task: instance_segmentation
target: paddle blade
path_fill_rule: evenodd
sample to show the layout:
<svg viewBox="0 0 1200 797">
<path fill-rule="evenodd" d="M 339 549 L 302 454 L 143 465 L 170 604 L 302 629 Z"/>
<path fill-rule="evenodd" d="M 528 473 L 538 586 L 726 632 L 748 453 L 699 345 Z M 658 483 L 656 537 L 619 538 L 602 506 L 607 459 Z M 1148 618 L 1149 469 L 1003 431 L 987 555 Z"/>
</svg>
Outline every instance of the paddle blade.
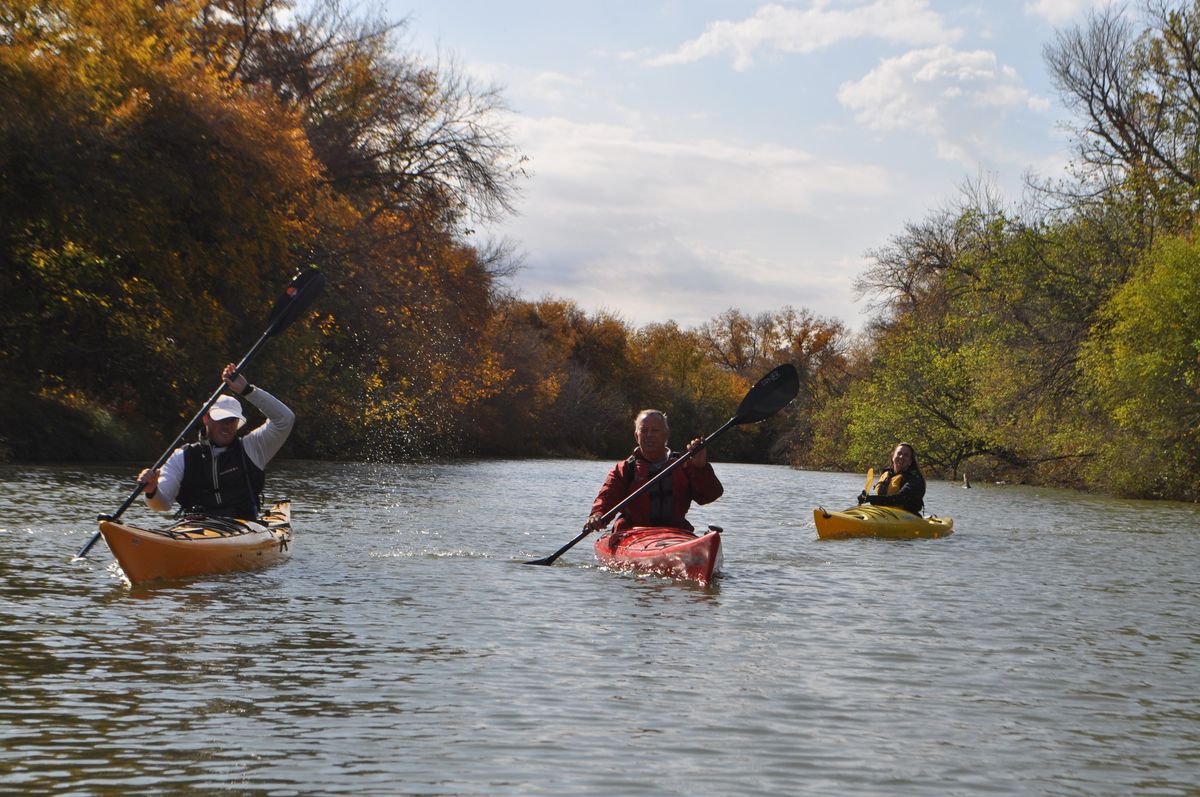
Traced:
<svg viewBox="0 0 1200 797">
<path fill-rule="evenodd" d="M 309 307 L 324 287 L 327 278 L 316 267 L 299 272 L 273 307 L 268 323 L 267 336 L 272 336 L 284 330 Z"/>
<path fill-rule="evenodd" d="M 874 477 L 874 472 L 873 468 L 868 468 L 866 475 L 866 483 L 864 488 L 864 492 L 870 492 L 873 483 Z"/>
<path fill-rule="evenodd" d="M 749 391 L 739 406 L 733 420 L 735 424 L 756 423 L 771 417 L 794 399 L 799 391 L 799 374 L 792 364 L 784 364 L 777 367 L 757 382 Z"/>
<path fill-rule="evenodd" d="M 539 559 L 525 562 L 524 564 L 531 565 L 540 565 L 547 566 L 551 565 L 561 556 L 591 532 L 586 528 L 571 541 L 549 556 Z"/>
</svg>

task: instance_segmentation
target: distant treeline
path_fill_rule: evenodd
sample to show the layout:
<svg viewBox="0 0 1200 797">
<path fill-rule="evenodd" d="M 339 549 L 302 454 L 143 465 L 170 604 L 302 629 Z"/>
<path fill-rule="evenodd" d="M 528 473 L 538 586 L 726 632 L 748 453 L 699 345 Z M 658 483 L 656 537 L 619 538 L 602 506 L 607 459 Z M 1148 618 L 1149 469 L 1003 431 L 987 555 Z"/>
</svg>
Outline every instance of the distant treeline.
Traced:
<svg viewBox="0 0 1200 797">
<path fill-rule="evenodd" d="M 1004 205 L 982 184 L 965 186 L 959 201 L 909 226 L 871 256 L 857 287 L 873 304 L 873 321 L 861 335 L 794 305 L 757 316 L 731 310 L 691 330 L 670 322 L 637 328 L 610 314 L 588 314 L 568 299 L 525 300 L 504 290 L 514 264 L 508 251 L 474 245 L 471 224 L 511 212 L 523 176 L 523 158 L 500 124 L 501 94 L 404 53 L 394 24 L 352 13 L 337 0 L 300 4 L 272 1 L 8 0 L 0 6 L 0 385 L 0 459 L 152 459 L 215 387 L 221 365 L 242 355 L 264 331 L 269 307 L 297 269 L 315 264 L 330 281 L 308 317 L 271 342 L 249 369 L 250 378 L 285 399 L 301 418 L 286 453 L 298 457 L 380 459 L 468 456 L 623 456 L 631 449 L 633 413 L 651 405 L 669 413 L 675 445 L 722 425 L 753 382 L 782 361 L 796 364 L 803 382 L 798 400 L 776 419 L 723 437 L 714 458 L 852 470 L 881 465 L 897 439 L 913 441 L 927 474 L 1065 484 L 1132 495 L 1194 499 L 1200 485 L 1200 243 L 1194 240 L 1200 172 L 1200 3 L 1149 3 L 1140 29 L 1115 10 L 1099 12 L 1046 46 L 1046 62 L 1077 125 L 1078 158 L 1068 179 L 1032 185 L 1020 208 Z"/>
</svg>

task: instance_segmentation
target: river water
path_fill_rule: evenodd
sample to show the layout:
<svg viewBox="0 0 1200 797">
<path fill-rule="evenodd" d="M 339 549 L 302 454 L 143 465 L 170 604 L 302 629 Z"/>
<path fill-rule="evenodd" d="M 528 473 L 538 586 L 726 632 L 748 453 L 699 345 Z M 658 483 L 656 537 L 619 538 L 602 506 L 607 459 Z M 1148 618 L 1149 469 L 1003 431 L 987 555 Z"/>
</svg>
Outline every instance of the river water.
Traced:
<svg viewBox="0 0 1200 797">
<path fill-rule="evenodd" d="M 716 463 L 727 496 L 689 517 L 725 527 L 725 575 L 709 588 L 600 570 L 585 539 L 550 568 L 519 564 L 555 551 L 577 533 L 610 463 L 542 460 L 415 465 L 281 462 L 270 473 L 269 493 L 293 499 L 294 545 L 291 561 L 267 570 L 131 590 L 101 541 L 86 561 L 68 562 L 95 529 L 94 515 L 120 506 L 136 467 L 4 466 L 0 478 L 0 793 L 99 795 L 236 794 L 303 795 L 1200 795 L 1200 510 L 1195 505 L 1123 501 L 1064 491 L 995 485 L 930 484 L 926 511 L 955 517 L 956 534 L 943 540 L 817 540 L 812 507 L 845 508 L 862 487 L 862 476 Z M 151 522 L 155 516 L 138 505 L 124 519 Z"/>
</svg>

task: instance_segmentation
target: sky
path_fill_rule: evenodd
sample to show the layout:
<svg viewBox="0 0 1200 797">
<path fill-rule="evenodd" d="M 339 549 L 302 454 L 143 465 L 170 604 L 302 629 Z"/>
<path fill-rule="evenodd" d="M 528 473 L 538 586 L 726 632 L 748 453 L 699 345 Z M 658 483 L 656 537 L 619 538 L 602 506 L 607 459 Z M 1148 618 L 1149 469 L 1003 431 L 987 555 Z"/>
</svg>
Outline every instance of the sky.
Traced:
<svg viewBox="0 0 1200 797">
<path fill-rule="evenodd" d="M 860 330 L 868 320 L 869 298 L 856 296 L 853 282 L 868 264 L 869 252 L 885 247 L 906 228 L 956 204 L 965 185 L 985 181 L 1015 202 L 1027 176 L 1061 177 L 1071 155 L 1068 112 L 1044 68 L 1043 49 L 1060 29 L 1084 23 L 1088 11 L 1110 0 L 800 0 L 771 3 L 727 0 L 384 0 L 383 11 L 390 20 L 408 19 L 398 44 L 432 62 L 451 63 L 481 85 L 498 86 L 508 110 L 498 121 L 528 160 L 514 215 L 479 228 L 476 241 L 507 241 L 522 263 L 511 284 L 524 299 L 571 299 L 589 313 L 609 312 L 638 327 L 672 319 L 685 328 L 697 326 L 732 308 L 753 315 L 794 307 Z"/>
</svg>

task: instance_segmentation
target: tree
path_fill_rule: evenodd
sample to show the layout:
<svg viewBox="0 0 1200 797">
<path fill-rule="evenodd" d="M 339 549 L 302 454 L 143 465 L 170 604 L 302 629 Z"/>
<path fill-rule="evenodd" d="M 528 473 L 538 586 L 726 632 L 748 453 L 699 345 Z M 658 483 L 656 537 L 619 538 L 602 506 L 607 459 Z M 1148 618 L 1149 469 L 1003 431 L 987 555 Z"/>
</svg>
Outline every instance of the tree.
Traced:
<svg viewBox="0 0 1200 797">
<path fill-rule="evenodd" d="M 511 212 L 524 159 L 511 143 L 501 115 L 505 109 L 499 87 L 477 85 L 453 65 L 428 65 L 397 48 L 397 36 L 407 24 L 353 15 L 342 0 L 317 0 L 294 12 L 290 0 L 212 0 L 205 5 L 201 50 L 208 61 L 219 65 L 225 79 L 252 87 L 265 87 L 286 106 L 299 109 L 307 134 L 335 189 L 358 200 L 368 219 L 385 210 L 447 215 L 443 220 L 457 222 L 464 214 L 489 220 Z"/>
<path fill-rule="evenodd" d="M 0 289 L 11 299 L 0 362 L 6 388 L 44 401 L 79 407 L 96 404 L 134 423 L 145 420 L 173 423 L 180 410 L 178 395 L 212 379 L 184 363 L 209 362 L 213 371 L 238 348 L 261 333 L 260 301 L 292 275 L 297 254 L 311 241 L 312 228 L 301 220 L 321 215 L 323 198 L 310 190 L 320 175 L 293 115 L 259 98 L 234 92 L 192 60 L 187 44 L 194 5 L 127 1 L 118 5 L 63 1 L 5 3 L 0 24 L 0 251 L 6 266 L 0 274 Z"/>
<path fill-rule="evenodd" d="M 480 407 L 473 446 L 484 453 L 529 454 L 624 454 L 628 447 L 632 382 L 633 373 L 628 328 L 616 318 L 604 313 L 590 316 L 569 300 L 545 298 L 535 303 L 513 299 L 503 303 L 488 335 L 489 343 L 499 355 L 499 365 L 507 375 L 504 388 Z"/>
<path fill-rule="evenodd" d="M 1093 187 L 1084 189 L 1084 194 L 1097 190 L 1125 194 L 1149 211 L 1146 223 L 1178 226 L 1196 207 L 1200 157 L 1200 2 L 1175 4 L 1162 0 L 1147 0 L 1144 10 L 1150 26 L 1139 34 L 1120 6 L 1114 5 L 1090 13 L 1086 25 L 1061 31 L 1043 53 L 1051 74 L 1068 108 L 1074 110 L 1083 122 L 1076 131 L 1080 164 Z"/>
<path fill-rule="evenodd" d="M 256 367 L 307 419 L 288 444 L 306 454 L 394 456 L 457 452 L 472 409 L 500 389 L 504 376 L 484 335 L 494 309 L 496 280 L 510 267 L 502 252 L 470 246 L 463 220 L 507 210 L 520 162 L 497 117 L 499 95 L 394 53 L 387 38 L 393 26 L 352 17 L 336 0 L 295 8 L 277 0 L 159 3 L 148 0 L 15 0 L 0 7 L 0 253 L 5 261 L 0 290 L 13 298 L 0 350 L 4 389 L 44 401 L 121 413 L 138 426 L 175 426 L 195 410 L 183 397 L 207 392 L 210 373 L 260 335 L 264 305 L 299 266 L 319 265 L 331 280 L 316 328 L 299 326 Z"/>
<path fill-rule="evenodd" d="M 822 407 L 837 401 L 849 383 L 848 361 L 849 338 L 844 325 L 839 321 L 818 317 L 805 308 L 798 310 L 787 306 L 771 316 L 772 334 L 771 362 L 775 364 L 789 362 L 796 367 L 800 381 L 800 389 L 796 399 L 775 418 L 767 421 L 764 427 L 775 439 L 771 446 L 771 460 L 776 461 L 785 460 L 797 464 L 820 466 L 828 463 L 814 453 L 815 449 L 824 447 L 826 441 L 818 441 L 817 417 Z"/>
<path fill-rule="evenodd" d="M 899 440 L 911 441 L 919 452 L 921 462 L 956 475 L 963 462 L 976 455 L 991 452 L 992 417 L 982 411 L 975 395 L 975 349 L 955 343 L 953 325 L 919 324 L 882 342 L 871 376 L 850 390 L 850 458 L 859 465 L 879 463 L 881 452 L 889 452 Z"/>
<path fill-rule="evenodd" d="M 1103 323 L 1098 324 L 1083 350 L 1082 367 L 1091 389 L 1091 402 L 1109 419 L 1111 431 L 1099 443 L 1100 454 L 1091 473 L 1093 483 L 1110 484 L 1123 493 L 1143 496 L 1194 499 L 1200 487 L 1200 245 L 1190 238 L 1175 238 L 1160 242 L 1141 262 L 1137 271 L 1104 308 Z"/>
<path fill-rule="evenodd" d="M 668 415 L 673 447 L 681 449 L 693 438 L 710 432 L 731 417 L 748 387 L 748 381 L 711 358 L 704 333 L 699 330 L 684 330 L 673 321 L 646 325 L 634 335 L 637 367 L 645 379 L 638 409 L 653 408 L 662 410 Z M 760 438 L 752 431 L 742 429 L 743 434 L 730 435 L 722 441 L 721 457 L 732 459 L 750 459 L 763 456 L 764 448 L 755 444 Z"/>
<path fill-rule="evenodd" d="M 706 346 L 706 353 L 715 363 L 744 378 L 748 378 L 762 368 L 762 363 L 769 361 L 777 345 L 775 321 L 770 314 L 764 313 L 752 318 L 732 308 L 700 327 L 699 332 Z"/>
<path fill-rule="evenodd" d="M 511 261 L 503 249 L 482 249 L 467 244 L 469 219 L 494 218 L 511 210 L 522 158 L 506 136 L 499 89 L 478 87 L 454 69 L 428 65 L 398 49 L 395 36 L 405 25 L 352 14 L 340 0 L 321 0 L 298 8 L 281 0 L 216 0 L 205 4 L 196 48 L 226 82 L 269 97 L 296 113 L 326 179 L 325 188 L 344 204 L 344 212 L 324 218 L 320 241 L 307 255 L 334 275 L 340 298 L 327 338 L 326 375 L 347 392 L 336 404 L 338 420 L 323 428 L 318 451 L 360 451 L 371 456 L 393 457 L 457 453 L 478 438 L 468 427 L 479 420 L 479 404 L 498 395 L 511 374 L 488 344 L 487 331 L 497 307 L 496 281 L 511 271 Z"/>
</svg>

